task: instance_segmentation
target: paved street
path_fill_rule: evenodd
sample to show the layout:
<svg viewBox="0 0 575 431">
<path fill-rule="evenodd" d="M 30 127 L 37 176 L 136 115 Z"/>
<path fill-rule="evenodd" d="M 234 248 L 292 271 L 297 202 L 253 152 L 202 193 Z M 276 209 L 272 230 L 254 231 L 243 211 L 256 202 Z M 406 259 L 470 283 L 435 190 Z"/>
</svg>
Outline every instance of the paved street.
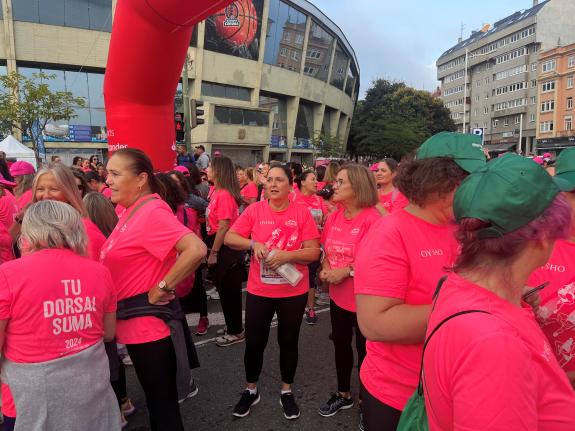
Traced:
<svg viewBox="0 0 575 431">
<path fill-rule="evenodd" d="M 356 407 L 339 413 L 331 418 L 324 418 L 318 415 L 317 410 L 320 404 L 325 402 L 336 386 L 332 344 L 328 337 L 330 332 L 329 309 L 324 307 L 319 315 L 319 323 L 315 326 L 302 325 L 300 341 L 300 360 L 294 388 L 296 397 L 301 409 L 301 417 L 294 421 L 287 421 L 283 416 L 279 402 L 280 375 L 279 370 L 279 353 L 276 340 L 276 328 L 272 327 L 260 384 L 261 402 L 253 408 L 249 417 L 242 419 L 233 419 L 232 410 L 245 386 L 243 363 L 244 344 L 223 348 L 217 347 L 213 341 L 216 330 L 222 326 L 212 326 L 205 337 L 195 337 L 202 367 L 194 372 L 200 390 L 197 396 L 185 402 L 181 407 L 184 423 L 187 430 L 201 431 L 230 430 L 263 430 L 267 431 L 282 430 L 357 430 L 358 412 Z M 128 418 L 130 424 L 126 431 L 140 431 L 147 430 L 147 417 L 143 395 L 132 368 L 128 366 L 128 392 L 138 409 L 136 413 Z M 211 300 L 208 304 L 210 311 L 210 320 L 219 320 L 219 301 Z M 352 381 L 352 390 L 356 395 L 358 384 L 357 376 L 355 372 Z M 198 315 L 190 315 L 191 326 L 194 330 Z"/>
</svg>

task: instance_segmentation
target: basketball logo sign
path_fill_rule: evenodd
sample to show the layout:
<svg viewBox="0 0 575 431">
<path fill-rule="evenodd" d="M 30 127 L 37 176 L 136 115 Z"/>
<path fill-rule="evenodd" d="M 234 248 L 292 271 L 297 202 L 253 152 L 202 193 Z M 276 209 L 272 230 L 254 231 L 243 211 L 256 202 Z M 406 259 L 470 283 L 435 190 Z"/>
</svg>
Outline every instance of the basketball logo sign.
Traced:
<svg viewBox="0 0 575 431">
<path fill-rule="evenodd" d="M 208 19 L 206 27 L 206 37 L 205 48 L 210 50 L 252 59 L 257 59 L 259 50 L 259 40 L 261 29 L 261 18 L 263 11 L 263 0 L 235 0 Z"/>
<path fill-rule="evenodd" d="M 224 12 L 225 14 L 225 19 L 223 22 L 223 27 L 240 27 L 239 14 L 238 6 L 234 3 L 233 3 L 226 7 Z"/>
</svg>

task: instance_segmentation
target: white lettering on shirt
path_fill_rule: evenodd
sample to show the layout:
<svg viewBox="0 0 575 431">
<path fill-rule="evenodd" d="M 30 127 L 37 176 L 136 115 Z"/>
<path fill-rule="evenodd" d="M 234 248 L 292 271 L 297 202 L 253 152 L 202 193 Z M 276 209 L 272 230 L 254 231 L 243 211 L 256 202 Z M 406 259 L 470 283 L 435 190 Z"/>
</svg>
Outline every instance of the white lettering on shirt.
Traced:
<svg viewBox="0 0 575 431">
<path fill-rule="evenodd" d="M 92 313 L 97 311 L 96 306 L 96 298 L 88 296 L 81 298 L 81 280 L 61 280 L 64 291 L 64 298 L 60 298 L 53 300 L 44 301 L 43 306 L 44 319 L 52 319 L 53 334 L 58 335 L 62 333 L 76 332 L 93 327 Z"/>
<path fill-rule="evenodd" d="M 435 256 L 443 256 L 444 254 L 443 250 L 441 249 L 428 249 L 426 250 L 421 250 L 420 255 L 421 253 L 421 257 L 425 258 Z"/>
<path fill-rule="evenodd" d="M 551 263 L 547 263 L 545 267 L 546 270 L 551 271 L 562 273 L 566 272 L 566 267 L 562 265 L 556 265 Z"/>
</svg>

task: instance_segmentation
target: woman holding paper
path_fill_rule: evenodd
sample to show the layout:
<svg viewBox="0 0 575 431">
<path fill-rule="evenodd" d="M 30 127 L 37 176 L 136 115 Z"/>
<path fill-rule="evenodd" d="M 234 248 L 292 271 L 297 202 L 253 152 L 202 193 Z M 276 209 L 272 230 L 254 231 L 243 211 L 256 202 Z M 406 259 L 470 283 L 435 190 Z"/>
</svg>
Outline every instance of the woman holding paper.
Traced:
<svg viewBox="0 0 575 431">
<path fill-rule="evenodd" d="M 263 363 L 263 357 L 273 316 L 277 313 L 278 325 L 278 341 L 280 348 L 280 366 L 282 378 L 282 386 L 280 400 L 286 419 L 297 419 L 300 413 L 291 389 L 297 367 L 299 330 L 307 301 L 309 285 L 307 264 L 318 260 L 320 252 L 319 245 L 319 233 L 310 213 L 303 205 L 295 204 L 289 200 L 293 178 L 290 170 L 283 166 L 276 166 L 269 170 L 266 187 L 269 199 L 250 205 L 232 226 L 225 238 L 225 245 L 237 250 L 252 250 L 252 258 L 247 288 L 245 323 L 246 345 L 244 360 L 247 386 L 233 412 L 235 417 L 246 417 L 250 412 L 250 408 L 261 400 L 257 386 Z"/>
</svg>

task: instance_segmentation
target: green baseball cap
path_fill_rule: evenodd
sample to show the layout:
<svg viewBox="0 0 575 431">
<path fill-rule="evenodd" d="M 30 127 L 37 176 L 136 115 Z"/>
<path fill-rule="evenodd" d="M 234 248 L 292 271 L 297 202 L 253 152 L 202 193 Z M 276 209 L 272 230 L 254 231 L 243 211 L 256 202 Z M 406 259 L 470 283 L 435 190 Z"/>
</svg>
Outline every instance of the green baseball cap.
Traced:
<svg viewBox="0 0 575 431">
<path fill-rule="evenodd" d="M 526 225 L 541 215 L 561 191 L 567 191 L 570 187 L 568 183 L 561 179 L 552 177 L 540 166 L 531 160 L 515 154 L 506 154 L 505 156 L 492 160 L 483 167 L 473 173 L 464 180 L 456 191 L 453 205 L 455 218 L 459 221 L 464 218 L 477 218 L 492 225 L 481 230 L 479 234 L 479 238 L 493 238 L 500 237 Z"/>
<path fill-rule="evenodd" d="M 575 148 L 569 148 L 562 151 L 559 155 L 556 161 L 555 168 L 556 168 L 555 173 L 556 177 L 560 178 L 568 182 L 571 186 L 571 191 L 575 190 Z"/>
<path fill-rule="evenodd" d="M 461 168 L 470 173 L 485 165 L 486 159 L 483 149 L 481 137 L 476 135 L 450 132 L 441 132 L 426 140 L 417 151 L 416 158 L 417 160 L 439 157 L 447 157 L 452 158 Z"/>
</svg>

